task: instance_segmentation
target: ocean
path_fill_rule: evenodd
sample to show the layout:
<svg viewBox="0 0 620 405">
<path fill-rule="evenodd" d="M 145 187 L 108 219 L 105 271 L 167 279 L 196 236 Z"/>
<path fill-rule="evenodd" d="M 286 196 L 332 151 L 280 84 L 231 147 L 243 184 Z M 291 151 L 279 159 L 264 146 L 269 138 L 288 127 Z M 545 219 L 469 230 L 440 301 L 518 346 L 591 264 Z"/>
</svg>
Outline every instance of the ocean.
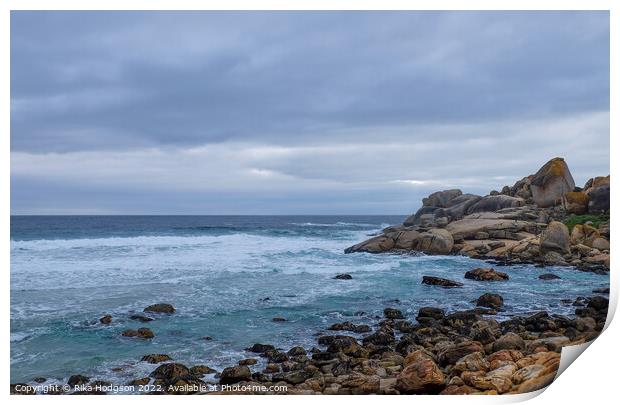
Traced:
<svg viewBox="0 0 620 405">
<path fill-rule="evenodd" d="M 511 276 L 508 282 L 484 283 L 463 279 L 465 271 L 490 264 L 479 260 L 454 256 L 343 254 L 344 248 L 368 238 L 387 226 L 403 222 L 404 216 L 11 216 L 11 383 L 28 382 L 41 375 L 51 382 L 65 382 L 71 374 L 81 374 L 120 384 L 148 375 L 157 366 L 139 361 L 144 354 L 164 353 L 189 366 L 204 364 L 219 370 L 253 354 L 243 350 L 254 343 L 269 343 L 286 350 L 299 344 L 308 350 L 316 345 L 316 334 L 336 322 L 349 321 L 374 325 L 382 317 L 383 307 L 399 308 L 412 321 L 421 306 L 437 306 L 449 311 L 472 308 L 477 297 L 488 291 L 503 295 L 505 308 L 496 318 L 545 310 L 551 313 L 572 315 L 575 307 L 560 301 L 590 295 L 594 288 L 609 287 L 609 277 L 565 268 L 524 265 L 498 268 Z M 173 304 L 177 312 L 170 316 L 157 316 L 153 322 L 141 323 L 128 318 L 149 305 L 162 302 Z M 463 288 L 445 289 L 420 284 L 423 275 L 444 277 L 464 282 Z M 121 337 L 122 330 L 147 326 L 157 335 L 150 342 Z M 559 274 L 560 280 L 542 281 L 537 278 L 542 272 Z M 114 318 L 108 327 L 97 322 L 106 313 Z M 338 273 L 352 274 L 353 280 L 334 280 Z M 273 322 L 274 317 L 285 317 L 287 322 Z M 253 369 L 262 370 L 263 359 Z"/>
</svg>

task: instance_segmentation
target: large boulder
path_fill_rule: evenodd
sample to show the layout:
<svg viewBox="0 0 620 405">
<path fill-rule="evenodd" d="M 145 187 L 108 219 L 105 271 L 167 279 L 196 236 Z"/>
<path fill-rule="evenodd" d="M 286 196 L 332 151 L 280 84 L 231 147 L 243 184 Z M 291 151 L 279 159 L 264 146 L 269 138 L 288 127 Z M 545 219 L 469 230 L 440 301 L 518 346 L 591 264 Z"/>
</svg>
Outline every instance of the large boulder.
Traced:
<svg viewBox="0 0 620 405">
<path fill-rule="evenodd" d="M 345 253 L 363 252 L 374 253 L 379 253 L 391 250 L 396 245 L 393 238 L 382 235 L 381 236 L 377 236 L 365 241 L 345 249 Z"/>
<path fill-rule="evenodd" d="M 477 268 L 466 272 L 464 278 L 479 281 L 504 281 L 510 279 L 507 273 L 496 271 L 491 268 Z"/>
<path fill-rule="evenodd" d="M 552 252 L 557 252 L 562 254 L 566 254 L 570 253 L 570 237 L 567 226 L 562 223 L 557 221 L 551 221 L 548 225 L 544 232 L 540 235 L 540 249 L 541 253 Z"/>
<path fill-rule="evenodd" d="M 589 198 L 585 192 L 581 191 L 573 191 L 565 194 L 562 199 L 562 203 L 568 213 L 577 215 L 581 215 L 585 214 L 588 210 Z"/>
<path fill-rule="evenodd" d="M 434 228 L 420 234 L 418 239 L 414 243 L 414 250 L 416 250 L 432 254 L 448 254 L 451 252 L 454 245 L 454 240 L 450 232 L 444 229 Z"/>
<path fill-rule="evenodd" d="M 542 167 L 538 171 L 532 178 L 530 182 L 530 187 L 534 203 L 543 208 L 557 205 L 565 194 L 574 190 L 575 186 L 574 180 L 566 163 L 563 158 L 557 157 L 549 161 Z"/>
<path fill-rule="evenodd" d="M 506 234 L 506 233 L 514 235 L 519 232 L 527 232 L 537 234 L 538 230 L 537 225 L 531 222 L 522 220 L 516 220 L 505 214 L 484 212 L 468 215 L 462 219 L 449 223 L 445 229 L 451 233 L 454 239 L 475 239 L 476 235 L 481 232 L 485 232 L 491 234 L 495 234 L 499 231 L 504 231 L 498 233 Z"/>
<path fill-rule="evenodd" d="M 251 371 L 247 366 L 239 365 L 237 366 L 229 367 L 224 369 L 221 374 L 220 379 L 220 384 L 232 384 L 243 381 L 249 381 L 251 378 Z"/>
<path fill-rule="evenodd" d="M 504 195 L 491 195 L 483 197 L 477 202 L 469 207 L 467 212 L 468 214 L 480 212 L 494 212 L 502 209 L 520 207 L 525 205 L 525 200 L 521 198 Z"/>
<path fill-rule="evenodd" d="M 422 394 L 435 394 L 442 390 L 445 385 L 445 378 L 441 370 L 433 360 L 428 355 L 421 351 L 411 353 L 407 357 L 410 362 L 400 373 L 397 378 L 396 387 L 401 393 Z"/>
<path fill-rule="evenodd" d="M 444 207 L 442 208 L 448 207 L 451 201 L 457 197 L 462 196 L 462 191 L 458 189 L 452 189 L 450 190 L 446 190 L 435 192 L 431 194 L 427 197 L 422 199 L 423 206 Z"/>
<path fill-rule="evenodd" d="M 607 184 L 596 187 L 591 188 L 588 193 L 589 200 L 588 205 L 588 213 L 602 213 L 610 210 L 610 186 L 611 185 Z"/>
<path fill-rule="evenodd" d="M 435 219 L 437 217 L 444 217 L 448 216 L 441 210 L 450 207 L 455 204 L 459 204 L 464 201 L 456 199 L 462 196 L 462 190 L 454 189 L 435 192 L 422 200 L 423 205 L 415 214 L 410 216 L 404 221 L 404 225 L 407 226 L 426 224 L 433 226 L 436 226 Z M 453 201 L 457 201 L 454 204 Z"/>
</svg>

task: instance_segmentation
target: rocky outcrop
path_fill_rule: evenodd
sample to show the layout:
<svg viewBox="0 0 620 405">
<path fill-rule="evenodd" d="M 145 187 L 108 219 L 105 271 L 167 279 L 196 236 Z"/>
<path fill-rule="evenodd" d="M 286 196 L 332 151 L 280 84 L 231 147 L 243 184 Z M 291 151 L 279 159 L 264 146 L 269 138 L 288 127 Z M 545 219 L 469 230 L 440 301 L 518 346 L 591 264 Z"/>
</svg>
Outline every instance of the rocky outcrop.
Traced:
<svg viewBox="0 0 620 405">
<path fill-rule="evenodd" d="M 491 268 L 477 268 L 466 272 L 464 278 L 479 281 L 502 281 L 509 280 L 509 277 L 507 273 L 496 271 Z"/>
<path fill-rule="evenodd" d="M 499 260 L 506 264 L 524 262 L 573 266 L 585 271 L 606 272 L 609 268 L 609 176 L 591 179 L 582 189 L 574 187 L 574 181 L 566 163 L 562 158 L 553 158 L 535 173 L 518 181 L 511 187 L 507 186 L 484 197 L 464 193 L 456 189 L 435 192 L 423 199 L 423 205 L 417 212 L 406 219 L 403 226 L 391 226 L 383 230 L 382 234 L 346 249 L 345 253 L 364 252 L 374 253 L 393 252 L 403 253 L 418 252 L 429 254 L 458 254 L 472 257 Z M 601 215 L 602 221 L 595 217 L 597 226 L 585 222 L 576 224 L 567 239 L 567 227 L 562 222 L 570 223 L 572 216 L 584 214 Z"/>
</svg>

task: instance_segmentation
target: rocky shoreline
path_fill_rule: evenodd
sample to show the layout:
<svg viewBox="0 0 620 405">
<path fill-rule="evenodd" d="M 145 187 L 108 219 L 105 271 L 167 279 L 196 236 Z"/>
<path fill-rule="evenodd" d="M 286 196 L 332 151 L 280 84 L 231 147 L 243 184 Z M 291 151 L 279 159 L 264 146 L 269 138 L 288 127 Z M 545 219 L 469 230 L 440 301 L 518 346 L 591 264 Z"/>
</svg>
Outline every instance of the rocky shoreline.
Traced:
<svg viewBox="0 0 620 405">
<path fill-rule="evenodd" d="M 604 327 L 607 315 L 609 290 L 605 289 L 588 298 L 580 297 L 574 301 L 575 318 L 539 312 L 518 316 L 499 322 L 492 317 L 504 305 L 503 298 L 497 294 L 487 293 L 481 295 L 473 309 L 449 313 L 440 308 L 421 307 L 414 321 L 407 319 L 399 308 L 384 308 L 384 318 L 374 325 L 356 324 L 349 322 L 336 323 L 318 334 L 316 346 L 309 349 L 301 347 L 279 348 L 271 344 L 257 343 L 247 348 L 248 358 L 219 371 L 203 364 L 191 366 L 176 362 L 167 354 L 145 354 L 139 361 L 158 365 L 149 375 L 126 382 L 125 389 L 117 392 L 156 394 L 393 394 L 513 394 L 535 391 L 552 383 L 558 369 L 562 347 L 584 343 L 597 337 Z M 105 394 L 111 391 L 112 383 L 84 375 L 72 375 L 62 387 L 54 385 L 46 387 L 45 394 Z M 486 286 L 507 281 L 503 273 L 488 269 L 473 269 L 464 275 Z M 11 394 L 35 394 L 35 386 L 27 384 L 11 384 Z M 431 278 L 430 284 L 439 289 L 459 287 L 445 284 L 449 280 Z M 257 357 L 266 359 L 266 366 L 260 366 Z M 35 383 L 45 383 L 45 378 L 36 378 Z M 99 322 L 113 321 L 105 316 Z M 151 337 L 131 335 L 133 339 Z"/>
<path fill-rule="evenodd" d="M 575 308 L 574 317 L 538 312 L 512 316 L 500 322 L 493 318 L 504 307 L 504 297 L 491 291 L 494 283 L 510 283 L 509 275 L 491 268 L 475 268 L 459 276 L 479 283 L 484 291 L 471 309 L 448 313 L 443 308 L 419 307 L 415 319 L 407 319 L 400 308 L 383 308 L 384 317 L 375 324 L 338 323 L 316 333 L 316 346 L 311 348 L 298 346 L 285 348 L 259 342 L 247 348 L 248 358 L 219 371 L 204 364 L 188 365 L 176 362 L 171 356 L 161 353 L 145 354 L 139 361 L 157 365 L 151 373 L 125 383 L 127 387 L 150 387 L 139 392 L 151 394 L 445 394 L 513 394 L 535 391 L 550 384 L 558 371 L 561 347 L 584 343 L 597 337 L 604 327 L 607 315 L 609 289 L 594 290 L 592 297 L 566 298 Z M 388 227 L 379 235 L 346 249 L 345 253 L 365 252 L 370 253 L 462 255 L 486 260 L 496 266 L 508 266 L 523 263 L 566 266 L 607 276 L 609 272 L 609 176 L 592 178 L 582 188 L 576 187 L 564 159 L 554 158 L 536 173 L 486 196 L 463 194 L 459 189 L 435 192 L 423 200 L 423 206 L 401 225 Z M 47 394 L 107 394 L 112 384 L 91 376 L 72 375 L 63 387 L 47 390 Z M 144 308 L 143 315 L 132 315 L 133 319 L 147 323 L 155 316 L 174 316 L 175 307 L 161 302 Z M 462 282 L 421 274 L 421 282 L 438 290 L 462 287 Z M 126 329 L 121 335 L 128 339 L 152 339 L 156 334 L 148 328 Z M 11 384 L 11 394 L 35 394 L 34 384 Z M 98 321 L 105 326 L 115 322 L 111 315 L 104 314 Z M 347 273 L 333 277 L 343 283 L 352 278 Z M 544 283 L 558 277 L 553 274 L 540 274 Z M 42 385 L 46 378 L 40 377 L 33 382 Z"/>
</svg>

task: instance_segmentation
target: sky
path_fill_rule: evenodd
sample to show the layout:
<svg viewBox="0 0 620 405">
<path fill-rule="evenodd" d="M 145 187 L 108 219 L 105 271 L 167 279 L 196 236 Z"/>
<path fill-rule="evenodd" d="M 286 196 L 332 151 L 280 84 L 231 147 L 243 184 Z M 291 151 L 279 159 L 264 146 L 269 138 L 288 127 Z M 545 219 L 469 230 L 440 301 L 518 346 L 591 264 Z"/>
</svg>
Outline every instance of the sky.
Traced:
<svg viewBox="0 0 620 405">
<path fill-rule="evenodd" d="M 55 12 L 11 12 L 11 213 L 18 214 L 408 214 L 419 208 L 421 198 L 437 190 L 459 188 L 465 192 L 485 194 L 533 173 L 549 159 L 564 156 L 578 186 L 590 177 L 609 174 L 609 13 L 601 12 Z"/>
</svg>

